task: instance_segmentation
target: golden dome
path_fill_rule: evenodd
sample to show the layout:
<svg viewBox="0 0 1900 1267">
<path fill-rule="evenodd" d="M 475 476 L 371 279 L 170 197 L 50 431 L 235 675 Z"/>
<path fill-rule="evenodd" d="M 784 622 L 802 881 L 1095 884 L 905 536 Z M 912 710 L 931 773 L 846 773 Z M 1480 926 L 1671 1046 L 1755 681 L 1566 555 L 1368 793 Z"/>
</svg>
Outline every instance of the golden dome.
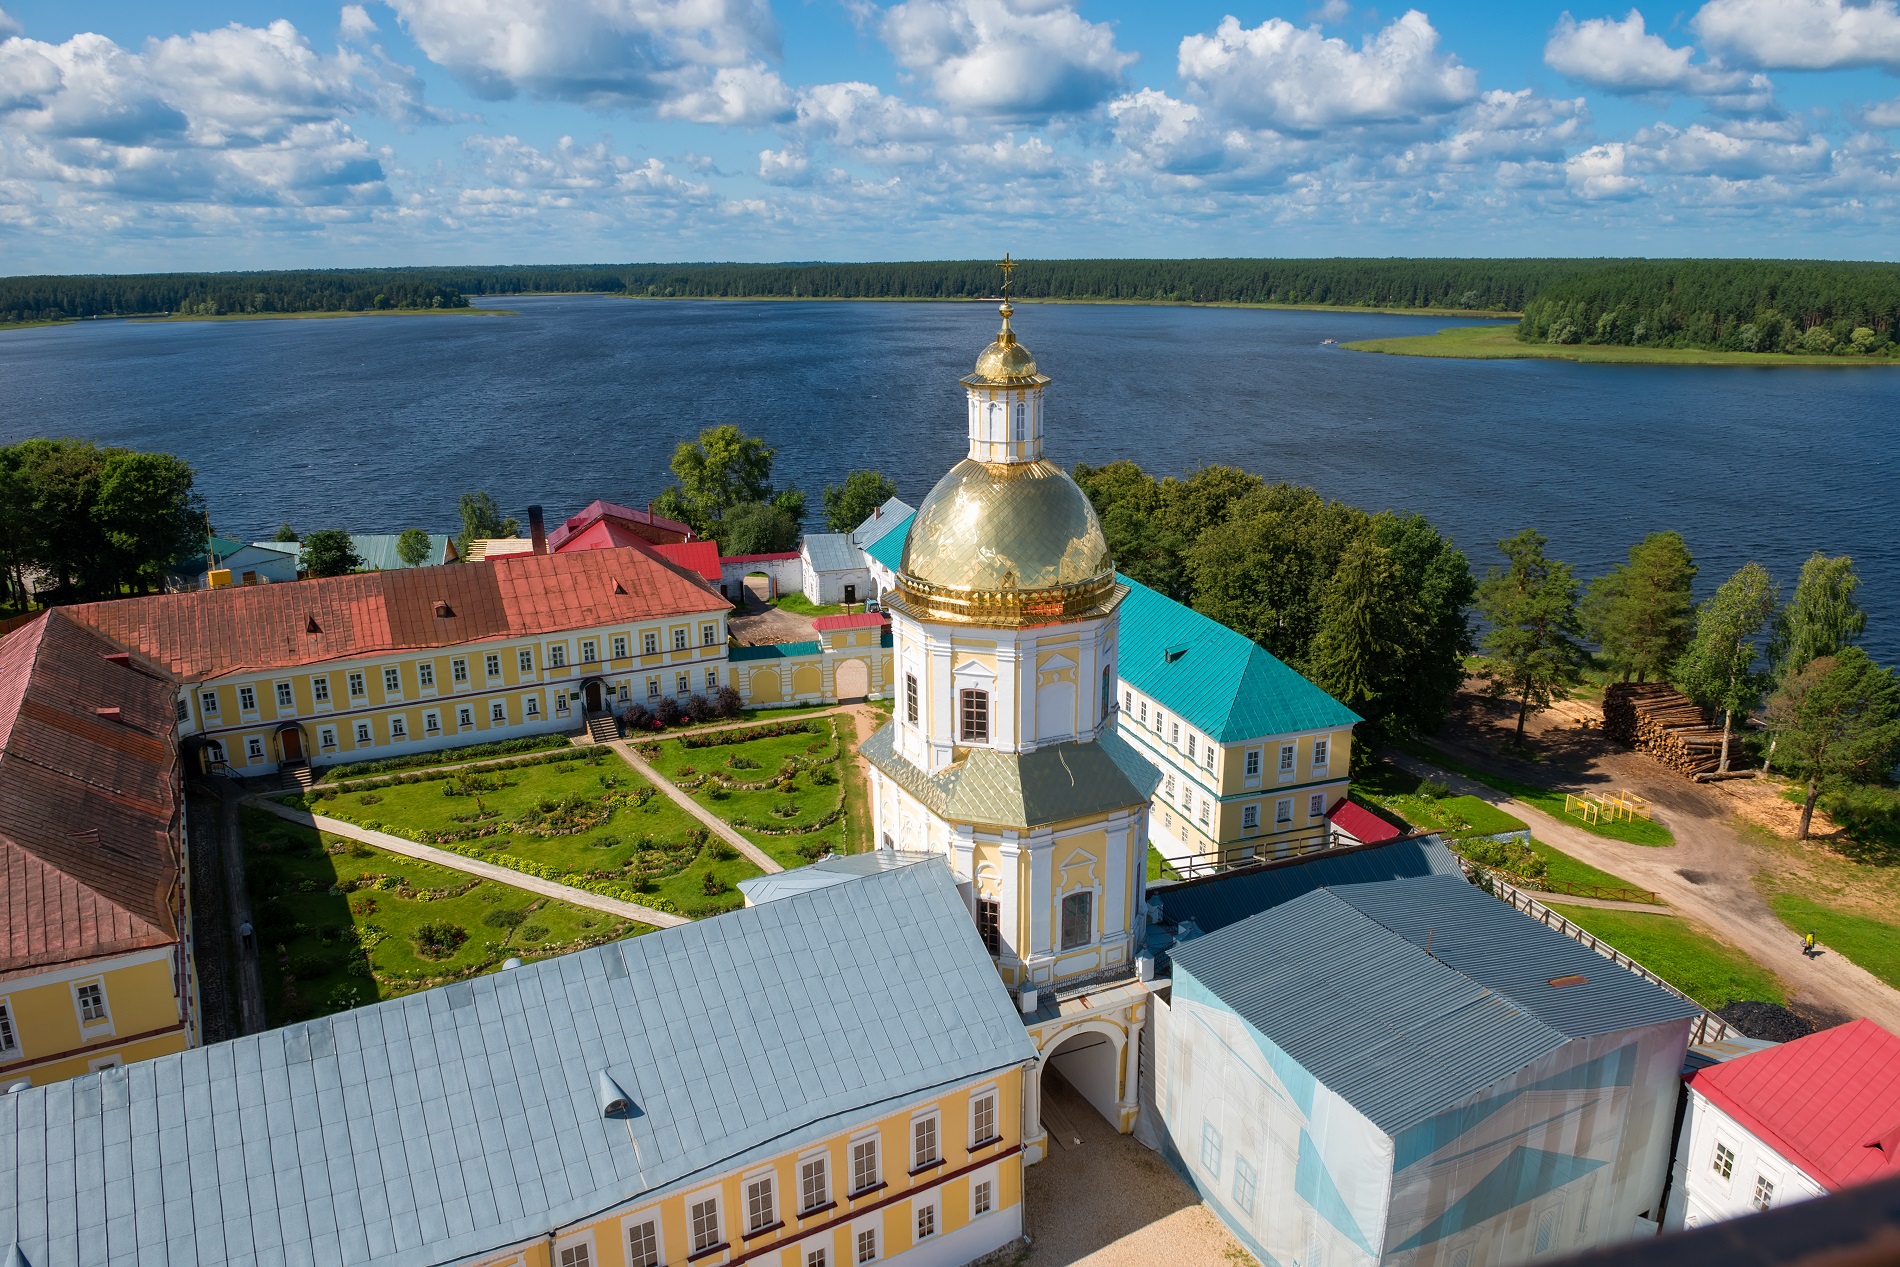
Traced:
<svg viewBox="0 0 1900 1267">
<path fill-rule="evenodd" d="M 967 385 L 1024 386 L 1049 382 L 1047 378 L 1039 374 L 1037 364 L 1032 353 L 1018 341 L 1010 325 L 1013 306 L 1005 300 L 1000 309 L 1003 323 L 995 341 L 986 347 L 977 359 L 972 375 L 962 381 Z"/>
<path fill-rule="evenodd" d="M 1116 584 L 1109 550 L 1098 518 L 1086 495 L 1062 469 L 1044 458 L 1028 463 L 988 464 L 966 458 L 953 467 L 924 500 L 912 523 L 899 569 L 899 601 L 917 617 L 1006 626 L 1082 617 L 1112 606 Z"/>
</svg>

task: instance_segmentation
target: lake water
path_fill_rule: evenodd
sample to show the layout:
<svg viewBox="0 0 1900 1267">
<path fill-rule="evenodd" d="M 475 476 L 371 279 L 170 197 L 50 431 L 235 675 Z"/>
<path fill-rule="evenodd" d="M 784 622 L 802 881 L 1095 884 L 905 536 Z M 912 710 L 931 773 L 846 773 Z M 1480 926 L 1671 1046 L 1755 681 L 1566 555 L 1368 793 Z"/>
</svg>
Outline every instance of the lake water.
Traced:
<svg viewBox="0 0 1900 1267">
<path fill-rule="evenodd" d="M 107 322 L 0 333 L 0 441 L 59 434 L 181 454 L 195 466 L 219 532 L 263 536 L 280 523 L 374 531 L 453 527 L 458 493 L 484 487 L 512 514 L 539 500 L 554 523 L 596 497 L 642 505 L 664 486 L 673 445 L 707 425 L 732 421 L 778 448 L 776 477 L 817 493 L 853 467 L 883 468 L 913 505 L 963 452 L 962 376 L 997 326 L 993 304 L 642 302 L 600 296 L 509 300 L 519 315 L 157 324 Z M 1230 463 L 1365 507 L 1417 509 L 1461 543 L 1479 568 L 1499 560 L 1495 540 L 1533 525 L 1585 576 L 1597 574 L 1649 530 L 1681 530 L 1702 566 L 1703 593 L 1750 557 L 1764 562 L 1788 588 L 1809 551 L 1852 554 L 1862 575 L 1871 653 L 1900 661 L 1900 541 L 1895 540 L 1900 377 L 1887 369 L 1730 369 L 1435 360 L 1356 354 L 1321 342 L 1429 332 L 1445 319 L 1341 313 L 1030 304 L 1019 310 L 1017 328 L 1051 378 L 1049 453 L 1062 464 L 1132 458 L 1159 475 Z"/>
</svg>

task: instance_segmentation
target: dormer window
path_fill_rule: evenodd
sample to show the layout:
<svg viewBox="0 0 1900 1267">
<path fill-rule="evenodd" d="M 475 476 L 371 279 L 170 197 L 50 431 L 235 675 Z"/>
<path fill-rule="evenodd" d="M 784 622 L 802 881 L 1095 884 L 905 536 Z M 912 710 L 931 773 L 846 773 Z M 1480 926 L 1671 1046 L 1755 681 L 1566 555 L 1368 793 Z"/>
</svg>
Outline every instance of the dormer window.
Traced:
<svg viewBox="0 0 1900 1267">
<path fill-rule="evenodd" d="M 960 714 L 960 732 L 962 741 L 966 743 L 988 743 L 990 736 L 989 694 L 985 691 L 976 689 L 965 689 L 959 692 Z"/>
</svg>

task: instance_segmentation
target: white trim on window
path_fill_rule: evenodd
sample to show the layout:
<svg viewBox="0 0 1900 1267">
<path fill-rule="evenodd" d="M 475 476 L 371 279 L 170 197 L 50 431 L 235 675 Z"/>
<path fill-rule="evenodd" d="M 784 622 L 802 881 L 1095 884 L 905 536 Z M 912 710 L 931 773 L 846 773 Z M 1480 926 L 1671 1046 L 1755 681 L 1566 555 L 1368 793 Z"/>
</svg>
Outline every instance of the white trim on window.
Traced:
<svg viewBox="0 0 1900 1267">
<path fill-rule="evenodd" d="M 663 1213 L 658 1207 L 650 1207 L 621 1218 L 622 1241 L 626 1246 L 628 1267 L 659 1267 L 666 1262 Z"/>
<path fill-rule="evenodd" d="M 103 975 L 89 979 L 71 983 L 70 988 L 76 1018 L 83 1033 L 111 1033 L 114 1027 L 109 1000 L 104 989 Z"/>
<path fill-rule="evenodd" d="M 9 998 L 0 997 L 0 1058 L 9 1058 L 22 1054 L 17 1024 L 12 1012 Z"/>
<path fill-rule="evenodd" d="M 550 1256 L 553 1267 L 600 1267 L 600 1260 L 597 1254 L 593 1232 L 589 1229 L 560 1237 L 555 1241 Z"/>
</svg>

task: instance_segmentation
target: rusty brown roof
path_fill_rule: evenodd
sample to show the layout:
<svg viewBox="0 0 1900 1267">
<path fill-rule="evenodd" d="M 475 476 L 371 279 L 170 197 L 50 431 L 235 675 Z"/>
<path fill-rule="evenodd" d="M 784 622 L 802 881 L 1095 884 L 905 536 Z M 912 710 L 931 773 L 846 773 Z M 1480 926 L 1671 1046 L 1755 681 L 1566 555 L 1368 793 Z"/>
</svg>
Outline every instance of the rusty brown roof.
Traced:
<svg viewBox="0 0 1900 1267">
<path fill-rule="evenodd" d="M 179 772 L 173 743 L 175 688 L 145 667 L 130 661 L 110 642 L 56 609 L 0 639 L 0 973 L 169 944 L 177 939 L 173 905 L 181 878 Z"/>
<path fill-rule="evenodd" d="M 731 605 L 698 575 L 635 547 L 563 554 L 517 555 L 469 563 L 124 599 L 65 608 L 73 617 L 186 681 L 198 682 L 230 674 L 296 666 L 389 651 L 462 645 L 486 639 L 543 635 L 600 625 L 725 610 Z"/>
</svg>

